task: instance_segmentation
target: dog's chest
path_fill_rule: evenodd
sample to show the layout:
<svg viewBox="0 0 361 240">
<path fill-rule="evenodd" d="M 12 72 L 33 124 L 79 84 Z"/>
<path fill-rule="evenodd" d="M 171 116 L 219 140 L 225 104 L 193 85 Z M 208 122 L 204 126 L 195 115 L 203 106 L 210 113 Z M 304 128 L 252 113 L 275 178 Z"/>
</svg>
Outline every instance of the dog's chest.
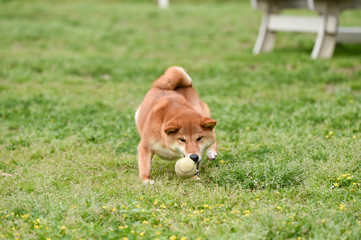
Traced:
<svg viewBox="0 0 361 240">
<path fill-rule="evenodd" d="M 153 143 L 152 146 L 154 153 L 157 155 L 161 158 L 167 160 L 173 160 L 182 157 L 182 155 L 180 152 L 176 151 L 173 150 L 166 147 L 162 144 L 157 143 Z"/>
</svg>

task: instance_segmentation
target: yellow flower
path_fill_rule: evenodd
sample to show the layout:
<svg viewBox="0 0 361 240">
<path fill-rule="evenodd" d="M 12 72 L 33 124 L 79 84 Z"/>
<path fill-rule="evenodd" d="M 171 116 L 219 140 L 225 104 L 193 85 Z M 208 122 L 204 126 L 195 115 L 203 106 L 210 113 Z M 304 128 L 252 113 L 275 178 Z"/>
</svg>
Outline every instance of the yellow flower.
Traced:
<svg viewBox="0 0 361 240">
<path fill-rule="evenodd" d="M 154 205 L 157 205 L 158 204 L 158 200 L 156 199 L 155 198 Z"/>
<path fill-rule="evenodd" d="M 142 232 L 138 235 L 143 236 L 145 235 L 145 232 Z"/>
<path fill-rule="evenodd" d="M 342 210 L 344 210 L 346 206 L 344 204 L 340 204 L 340 205 L 339 209 Z"/>
<path fill-rule="evenodd" d="M 29 214 L 24 214 L 26 215 L 22 215 L 21 218 L 26 219 L 29 217 Z"/>
<path fill-rule="evenodd" d="M 250 215 L 251 214 L 250 210 L 245 210 L 244 213 L 246 213 L 242 216 L 246 217 Z"/>
<path fill-rule="evenodd" d="M 356 139 L 356 136 L 353 136 L 352 139 Z"/>
<path fill-rule="evenodd" d="M 338 183 L 334 183 L 334 186 L 337 187 L 338 185 Z"/>
<path fill-rule="evenodd" d="M 66 228 L 66 226 L 61 226 L 60 228 L 61 230 L 65 230 Z"/>
<path fill-rule="evenodd" d="M 112 233 L 114 231 L 113 228 L 109 228 L 109 229 Z"/>
<path fill-rule="evenodd" d="M 128 238 L 127 237 L 123 237 L 122 240 L 128 240 Z"/>
<path fill-rule="evenodd" d="M 143 221 L 143 224 L 149 224 L 149 222 L 147 221 Z"/>
<path fill-rule="evenodd" d="M 46 238 L 46 240 L 51 240 L 51 238 Z"/>
<path fill-rule="evenodd" d="M 207 218 L 203 220 L 206 221 L 204 222 L 209 221 L 211 220 Z"/>
<path fill-rule="evenodd" d="M 281 210 L 283 208 L 280 206 L 275 207 L 279 210 Z"/>
<path fill-rule="evenodd" d="M 156 235 L 161 235 L 161 232 L 157 231 L 159 232 L 156 232 Z"/>
<path fill-rule="evenodd" d="M 183 237 L 179 240 L 186 240 L 186 237 Z"/>
<path fill-rule="evenodd" d="M 330 130 L 329 135 L 333 135 L 334 134 L 332 130 L 331 132 Z"/>
<path fill-rule="evenodd" d="M 136 232 L 133 230 L 131 230 L 131 233 L 134 234 Z"/>
<path fill-rule="evenodd" d="M 42 227 L 39 225 L 34 225 L 35 230 L 36 229 L 40 229 Z"/>
<path fill-rule="evenodd" d="M 176 236 L 172 236 L 171 238 L 170 236 L 170 240 L 176 240 L 178 238 Z"/>
<path fill-rule="evenodd" d="M 219 163 L 224 164 L 226 162 L 224 160 L 220 160 Z"/>
<path fill-rule="evenodd" d="M 322 219 L 322 223 L 325 223 L 325 219 Z"/>
</svg>

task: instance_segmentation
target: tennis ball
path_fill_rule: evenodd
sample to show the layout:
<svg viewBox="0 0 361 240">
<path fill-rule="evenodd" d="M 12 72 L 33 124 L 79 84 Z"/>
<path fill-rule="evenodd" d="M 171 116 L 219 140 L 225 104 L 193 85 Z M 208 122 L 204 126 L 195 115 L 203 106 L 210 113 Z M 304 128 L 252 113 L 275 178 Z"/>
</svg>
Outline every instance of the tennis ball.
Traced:
<svg viewBox="0 0 361 240">
<path fill-rule="evenodd" d="M 175 171 L 178 177 L 179 177 L 182 179 L 187 179 L 192 177 L 196 174 L 197 168 L 195 162 L 189 158 L 182 158 L 178 160 L 175 165 Z"/>
</svg>

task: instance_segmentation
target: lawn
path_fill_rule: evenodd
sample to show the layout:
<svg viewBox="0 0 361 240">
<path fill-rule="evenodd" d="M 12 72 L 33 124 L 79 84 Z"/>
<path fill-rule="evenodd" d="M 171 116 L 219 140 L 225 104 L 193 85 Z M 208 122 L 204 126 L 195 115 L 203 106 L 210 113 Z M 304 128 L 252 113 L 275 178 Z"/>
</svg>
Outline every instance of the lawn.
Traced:
<svg viewBox="0 0 361 240">
<path fill-rule="evenodd" d="M 257 56 L 251 55 L 262 14 L 251 9 L 249 1 L 174 1 L 168 10 L 158 10 L 155 1 L 40 1 L 0 0 L 0 209 L 0 239 L 201 239 L 361 239 L 361 45 L 338 45 L 331 60 L 312 60 L 310 56 L 315 35 L 280 33 L 273 52 Z M 202 99 L 209 104 L 213 116 L 218 122 L 217 128 L 219 159 L 202 161 L 200 181 L 178 179 L 174 171 L 174 163 L 155 158 L 152 165 L 153 185 L 145 185 L 139 180 L 136 151 L 139 138 L 134 122 L 134 112 L 153 82 L 170 65 L 182 65 L 193 79 L 194 85 Z M 360 26 L 361 11 L 347 11 L 341 17 L 342 26 Z"/>
</svg>

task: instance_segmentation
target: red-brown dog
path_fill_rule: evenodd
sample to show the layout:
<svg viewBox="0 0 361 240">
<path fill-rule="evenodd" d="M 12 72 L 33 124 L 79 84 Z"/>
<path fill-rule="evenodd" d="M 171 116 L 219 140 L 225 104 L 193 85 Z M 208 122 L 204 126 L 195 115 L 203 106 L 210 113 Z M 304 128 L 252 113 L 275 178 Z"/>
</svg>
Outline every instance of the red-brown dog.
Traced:
<svg viewBox="0 0 361 240">
<path fill-rule="evenodd" d="M 164 159 L 172 160 L 184 157 L 188 157 L 197 163 L 197 169 L 199 169 L 199 165 L 204 151 L 208 150 L 207 154 L 208 158 L 212 160 L 217 157 L 217 149 L 216 136 L 213 130 L 217 123 L 214 119 L 210 118 L 210 112 L 207 104 L 201 101 L 198 95 L 192 86 L 192 80 L 181 67 L 169 67 L 162 76 L 153 83 L 153 87 L 149 90 L 135 115 L 136 124 L 141 138 L 138 148 L 138 158 L 140 178 L 145 182 L 150 181 L 150 166 L 153 154 L 155 154 Z"/>
</svg>

